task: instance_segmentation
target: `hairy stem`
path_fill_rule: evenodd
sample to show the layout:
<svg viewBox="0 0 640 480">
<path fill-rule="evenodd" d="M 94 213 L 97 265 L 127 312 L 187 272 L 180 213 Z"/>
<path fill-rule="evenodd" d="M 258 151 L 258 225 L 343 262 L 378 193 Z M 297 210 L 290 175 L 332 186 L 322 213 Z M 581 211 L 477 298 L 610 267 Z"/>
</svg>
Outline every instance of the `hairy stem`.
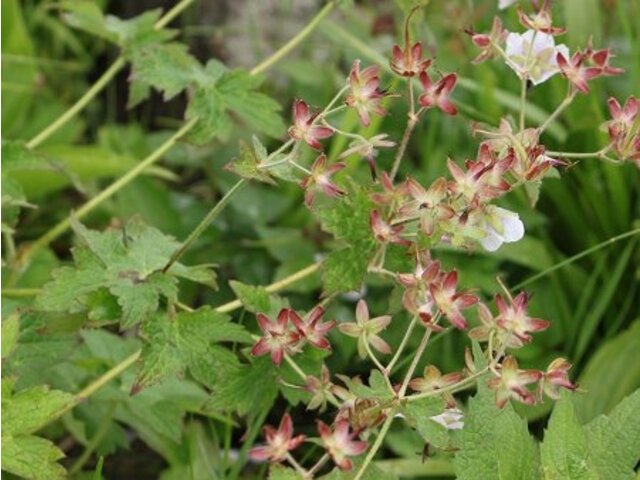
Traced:
<svg viewBox="0 0 640 480">
<path fill-rule="evenodd" d="M 167 272 L 171 267 L 198 238 L 206 229 L 210 224 L 221 212 L 226 206 L 236 192 L 240 190 L 241 187 L 245 185 L 246 181 L 244 178 L 238 181 L 216 204 L 196 227 L 178 249 L 171 257 L 164 267 L 162 271 Z"/>
<path fill-rule="evenodd" d="M 76 102 L 64 113 L 27 143 L 26 147 L 32 149 L 37 147 L 68 122 L 87 106 L 106 86 L 126 64 L 126 61 L 121 55 Z M 160 29 L 165 26 L 193 2 L 193 0 L 182 0 L 157 21 L 155 28 Z"/>
<path fill-rule="evenodd" d="M 329 1 L 307 25 L 304 29 L 303 29 L 272 55 L 253 68 L 250 72 L 253 76 L 259 74 L 266 70 L 276 63 L 284 57 L 307 37 L 327 15 L 331 12 L 335 5 L 333 1 Z"/>
<path fill-rule="evenodd" d="M 353 480 L 360 480 L 365 473 L 366 469 L 373 459 L 375 455 L 380 448 L 389 429 L 393 421 L 394 417 L 392 412 L 390 412 L 382 426 L 374 443 L 368 453 L 366 457 L 359 470 Z"/>
</svg>

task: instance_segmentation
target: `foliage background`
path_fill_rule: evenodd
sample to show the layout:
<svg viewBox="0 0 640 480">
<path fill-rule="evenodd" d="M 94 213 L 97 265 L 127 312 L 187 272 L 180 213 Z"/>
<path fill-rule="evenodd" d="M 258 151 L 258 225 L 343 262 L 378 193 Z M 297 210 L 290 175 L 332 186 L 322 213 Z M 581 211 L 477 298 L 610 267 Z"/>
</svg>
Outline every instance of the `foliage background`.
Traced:
<svg viewBox="0 0 640 480">
<path fill-rule="evenodd" d="M 517 355 L 525 367 L 542 368 L 555 356 L 566 356 L 575 366 L 572 374 L 589 393 L 574 400 L 581 422 L 605 412 L 640 385 L 640 281 L 640 239 L 635 236 L 602 248 L 550 273 L 550 268 L 593 246 L 640 226 L 640 174 L 633 165 L 614 166 L 588 159 L 544 184 L 537 207 L 532 210 L 524 195 L 511 195 L 504 204 L 521 213 L 528 231 L 525 239 L 492 255 L 441 250 L 438 257 L 461 271 L 462 286 L 475 288 L 488 297 L 495 291 L 498 274 L 512 287 L 525 282 L 534 295 L 532 314 L 551 321 L 553 326 Z M 107 478 L 178 478 L 188 468 L 194 478 L 216 478 L 211 472 L 231 478 L 232 451 L 241 445 L 244 421 L 229 412 L 204 414 L 197 407 L 202 392 L 187 380 L 175 380 L 127 398 L 113 385 L 45 431 L 68 454 L 67 465 L 73 464 L 96 431 L 104 430 L 95 451 L 105 457 L 104 473 Z M 128 74 L 125 70 L 75 119 L 49 139 L 41 148 L 53 162 L 10 167 L 35 209 L 24 209 L 16 228 L 15 244 L 31 241 L 149 153 L 179 127 L 186 100 L 182 94 L 165 103 L 158 94 L 134 109 L 127 109 Z M 30 139 L 81 95 L 117 55 L 106 42 L 69 27 L 52 1 L 2 1 L 2 139 Z M 227 282 L 232 279 L 253 285 L 265 285 L 307 266 L 332 246 L 302 203 L 302 193 L 295 185 L 271 186 L 252 184 L 239 193 L 184 258 L 186 264 L 217 263 L 219 291 L 192 284 L 181 289 L 180 300 L 190 305 L 218 305 L 235 298 Z M 447 156 L 460 160 L 476 154 L 468 120 L 496 123 L 503 114 L 513 112 L 519 82 L 500 61 L 471 66 L 475 51 L 462 29 L 471 25 L 479 31 L 488 30 L 496 6 L 494 0 L 431 2 L 413 25 L 415 37 L 423 40 L 443 71 L 456 71 L 463 78 L 454 96 L 461 113 L 452 118 L 430 112 L 417 128 L 402 169 L 425 182 L 443 173 Z M 221 168 L 235 156 L 239 139 L 249 140 L 252 132 L 240 124 L 225 138 L 200 147 L 182 143 L 164 156 L 163 168 L 135 180 L 83 221 L 96 230 L 137 216 L 178 239 L 186 237 L 235 178 Z M 383 63 L 399 35 L 403 14 L 412 2 L 358 2 L 333 13 L 304 44 L 266 73 L 265 91 L 281 102 L 286 123 L 289 106 L 297 96 L 321 107 L 339 90 L 354 58 Z M 573 48 L 593 36 L 595 45 L 612 47 L 627 74 L 594 82 L 591 96 L 580 96 L 547 137 L 549 148 L 560 151 L 597 151 L 606 141 L 597 128 L 607 117 L 606 98 L 640 94 L 640 4 L 632 0 L 563 0 L 555 6 L 556 18 L 570 29 L 563 41 Z M 321 6 L 313 1 L 275 0 L 267 2 L 197 2 L 173 24 L 198 59 L 218 58 L 230 66 L 250 68 L 291 37 Z M 115 330 L 87 330 L 69 336 L 63 329 L 38 345 L 22 346 L 19 381 L 22 387 L 43 383 L 71 392 L 136 348 L 135 338 L 117 338 Z M 417 454 L 422 445 L 412 432 L 393 429 L 386 443 L 387 468 L 399 465 L 416 475 L 450 471 L 446 457 L 422 464 Z M 69 262 L 74 236 L 67 234 L 39 253 L 33 265 L 9 287 L 26 289 L 41 288 L 55 267 Z M 335 332 L 331 338 L 335 352 L 327 360 L 332 371 L 367 375 L 368 365 L 354 357 L 355 343 Z M 449 371 L 462 366 L 463 339 L 450 335 L 429 347 L 426 359 Z M 286 294 L 294 308 L 309 309 L 317 301 L 321 286 L 318 274 L 293 285 Z M 398 299 L 389 285 L 374 277 L 367 281 L 367 297 L 374 311 L 399 310 Z M 565 95 L 563 82 L 557 77 L 534 90 L 529 99 L 547 113 L 553 110 Z M 396 103 L 389 116 L 367 128 L 367 136 L 383 131 L 398 140 L 404 127 L 405 108 Z M 106 11 L 125 18 L 171 2 L 99 2 Z M 541 433 L 551 406 L 549 402 L 537 408 L 522 410 L 534 432 Z M 333 302 L 328 316 L 351 319 L 355 295 L 344 295 Z M 2 303 L 3 317 L 31 300 L 6 296 Z M 349 160 L 349 173 L 368 182 L 368 169 L 355 158 Z M 314 427 L 301 408 L 292 411 L 296 425 L 310 433 Z M 340 129 L 354 131 L 362 128 L 350 112 L 340 120 Z M 346 145 L 337 136 L 328 143 L 328 155 L 335 158 Z M 287 405 L 280 399 L 267 418 L 276 423 Z M 382 152 L 377 160 L 380 168 L 389 168 L 392 154 Z M 252 315 L 242 312 L 235 317 L 255 331 Z M 403 332 L 392 327 L 385 333 L 390 342 L 398 342 Z M 508 28 L 517 24 L 514 9 L 503 15 Z M 250 467 L 243 476 L 261 475 L 259 468 Z M 262 418 L 249 420 L 249 431 L 260 423 Z M 101 415 L 111 419 L 107 424 L 96 423 Z M 394 81 L 388 73 L 382 81 L 391 86 Z M 266 139 L 271 151 L 280 143 Z"/>
</svg>

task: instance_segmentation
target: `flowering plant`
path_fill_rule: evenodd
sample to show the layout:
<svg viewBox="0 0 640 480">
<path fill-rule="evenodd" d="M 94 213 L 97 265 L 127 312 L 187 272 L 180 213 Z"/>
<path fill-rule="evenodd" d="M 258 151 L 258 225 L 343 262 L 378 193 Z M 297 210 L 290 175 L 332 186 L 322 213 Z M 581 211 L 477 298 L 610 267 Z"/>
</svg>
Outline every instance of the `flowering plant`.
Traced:
<svg viewBox="0 0 640 480">
<path fill-rule="evenodd" d="M 21 210 L 31 208 L 18 177 L 7 179 L 7 207 L 13 222 L 7 229 L 6 296 L 36 296 L 31 303 L 13 305 L 3 325 L 3 428 L 3 470 L 25 478 L 65 478 L 61 448 L 36 432 L 55 421 L 85 450 L 68 469 L 75 475 L 96 451 L 107 452 L 124 442 L 123 424 L 168 461 L 167 479 L 190 473 L 199 478 L 231 478 L 268 471 L 268 479 L 394 478 L 411 474 L 381 458 L 385 447 L 400 452 L 393 438 L 408 438 L 409 449 L 420 445 L 423 457 L 405 448 L 401 456 L 428 470 L 439 460 L 460 478 L 627 478 L 637 464 L 639 389 L 599 417 L 579 420 L 575 402 L 587 393 L 572 371 L 572 358 L 555 353 L 528 365 L 539 338 L 556 327 L 553 318 L 537 318 L 536 296 L 498 277 L 476 275 L 464 264 L 479 257 L 492 259 L 527 243 L 542 185 L 580 167 L 580 159 L 593 158 L 612 168 L 640 168 L 640 99 L 608 98 L 609 118 L 600 123 L 606 145 L 594 152 L 553 151 L 548 134 L 569 107 L 591 93 L 600 78 L 623 75 L 611 49 L 596 47 L 590 39 L 577 49 L 559 41 L 568 31 L 554 22 L 551 0 L 518 2 L 516 24 L 496 15 L 488 33 L 466 28 L 460 37 L 475 49 L 473 64 L 514 72 L 520 96 L 503 92 L 517 115 L 483 116 L 466 126 L 474 145 L 462 155 L 442 155 L 440 172 L 427 161 L 428 174 L 409 167 L 417 132 L 435 119 L 461 120 L 471 111 L 459 90 L 474 83 L 455 72 L 441 71 L 435 50 L 411 30 L 424 9 L 416 5 L 405 14 L 401 42 L 392 46 L 381 63 L 367 64 L 378 53 L 353 40 L 363 58 L 353 60 L 329 102 L 318 107 L 313 97 L 298 94 L 292 103 L 288 129 L 281 119 L 278 102 L 259 90 L 258 76 L 300 42 L 335 6 L 331 1 L 295 39 L 251 71 L 231 70 L 215 59 L 201 65 L 165 27 L 191 1 L 183 0 L 164 16 L 150 11 L 127 21 L 108 16 L 81 1 L 62 5 L 67 23 L 113 42 L 122 52 L 112 71 L 63 116 L 27 143 L 7 142 L 2 151 L 14 163 L 40 161 L 39 145 L 75 115 L 122 67 L 131 65 L 129 105 L 140 103 L 155 89 L 167 98 L 185 96 L 185 125 L 145 159 L 39 237 L 16 250 L 13 238 Z M 136 178 L 183 138 L 195 149 L 228 139 L 237 123 L 283 142 L 269 149 L 258 136 L 240 142 L 237 156 L 225 164 L 221 199 L 177 241 L 136 217 L 98 232 L 83 225 L 85 216 Z M 200 243 L 239 246 L 237 234 L 263 220 L 256 230 L 273 255 L 297 265 L 298 255 L 314 258 L 304 269 L 283 271 L 268 287 L 256 287 L 233 278 L 227 282 L 236 299 L 212 308 L 209 294 L 194 296 L 193 284 L 215 289 L 219 282 L 208 253 L 191 257 L 188 252 Z M 302 208 L 295 213 L 306 219 L 303 247 L 292 253 L 277 240 L 295 229 L 271 226 L 263 217 L 280 206 L 266 195 L 288 187 Z M 76 237 L 69 265 L 53 267 L 36 291 L 22 291 L 43 252 L 56 256 L 47 246 L 71 227 Z M 540 115 L 532 100 L 544 83 L 561 81 L 567 93 L 551 113 Z M 551 417 L 542 443 L 532 438 L 521 415 L 536 415 L 533 406 Z M 308 310 L 298 297 L 276 295 L 319 272 Z M 57 353 L 50 372 L 31 350 L 39 341 L 72 354 Z M 215 457 L 217 466 L 191 461 L 193 445 Z M 234 225 L 235 217 L 221 213 L 228 206 L 254 218 L 248 225 Z M 449 362 L 430 352 L 444 343 L 453 353 Z M 210 433 L 199 423 L 185 423 L 186 413 L 211 421 Z M 402 123 L 401 136 L 382 129 L 391 118 Z M 215 220 L 221 237 L 206 236 Z M 240 308 L 249 313 L 236 320 L 229 313 Z M 585 342 L 580 334 L 574 352 L 583 353 Z M 246 193 L 255 187 L 266 196 L 258 198 Z M 624 267 L 633 253 L 630 247 L 620 263 Z M 106 370 L 92 380 L 96 365 Z M 85 385 L 77 394 L 67 392 L 77 385 Z M 517 2 L 499 1 L 500 10 Z M 521 194 L 527 202 L 510 201 Z"/>
</svg>

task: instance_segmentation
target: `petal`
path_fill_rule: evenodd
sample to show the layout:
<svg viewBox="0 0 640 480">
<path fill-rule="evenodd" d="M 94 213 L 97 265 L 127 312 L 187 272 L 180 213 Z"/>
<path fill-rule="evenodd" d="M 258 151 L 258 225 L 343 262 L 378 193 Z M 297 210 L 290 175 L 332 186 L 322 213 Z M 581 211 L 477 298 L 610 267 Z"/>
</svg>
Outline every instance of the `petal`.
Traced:
<svg viewBox="0 0 640 480">
<path fill-rule="evenodd" d="M 373 335 L 368 338 L 370 344 L 374 348 L 379 352 L 385 354 L 390 354 L 391 350 L 390 346 L 380 337 L 376 335 Z"/>
<path fill-rule="evenodd" d="M 363 299 L 358 301 L 356 308 L 356 319 L 359 324 L 363 324 L 369 320 L 369 312 L 367 304 Z M 379 213 L 377 217 L 379 219 Z M 373 211 L 376 213 L 378 211 Z M 372 215 L 373 217 L 373 212 Z"/>
<path fill-rule="evenodd" d="M 249 457 L 256 461 L 265 461 L 269 459 L 272 455 L 273 451 L 270 446 L 259 446 L 252 448 L 249 452 Z"/>
<path fill-rule="evenodd" d="M 252 347 L 251 354 L 255 356 L 260 356 L 265 354 L 269 352 L 270 348 L 268 344 L 264 338 L 262 338 Z"/>
<path fill-rule="evenodd" d="M 349 323 L 343 323 L 338 325 L 338 329 L 343 333 L 349 336 L 354 337 L 359 337 L 362 331 L 362 327 L 350 321 Z"/>
<path fill-rule="evenodd" d="M 270 319 L 265 315 L 261 313 L 257 313 L 256 318 L 257 321 L 259 325 L 259 328 L 265 333 L 270 332 L 273 326 L 273 325 Z"/>
<path fill-rule="evenodd" d="M 293 433 L 293 425 L 291 417 L 287 412 L 282 418 L 278 430 L 285 438 L 290 439 Z"/>
</svg>

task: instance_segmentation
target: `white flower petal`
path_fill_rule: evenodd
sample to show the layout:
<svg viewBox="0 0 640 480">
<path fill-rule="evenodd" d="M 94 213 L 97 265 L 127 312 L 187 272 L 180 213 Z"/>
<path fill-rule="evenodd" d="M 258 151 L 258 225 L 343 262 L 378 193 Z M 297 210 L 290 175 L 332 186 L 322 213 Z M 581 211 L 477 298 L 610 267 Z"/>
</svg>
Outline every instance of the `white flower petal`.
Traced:
<svg viewBox="0 0 640 480">
<path fill-rule="evenodd" d="M 513 212 L 499 207 L 495 207 L 494 213 L 499 219 L 502 224 L 503 228 L 502 236 L 505 242 L 512 242 L 519 241 L 524 235 L 524 224 L 520 219 L 518 213 Z"/>
<path fill-rule="evenodd" d="M 498 3 L 498 8 L 502 10 L 507 8 L 512 5 L 516 3 L 519 0 L 499 0 Z"/>
<path fill-rule="evenodd" d="M 454 408 L 445 410 L 442 414 L 430 417 L 431 420 L 443 426 L 447 429 L 452 430 L 458 430 L 464 428 L 463 413 L 458 409 Z"/>
<path fill-rule="evenodd" d="M 503 237 L 498 234 L 492 227 L 488 226 L 486 230 L 486 236 L 479 240 L 484 249 L 490 252 L 496 252 L 504 242 Z"/>
</svg>

